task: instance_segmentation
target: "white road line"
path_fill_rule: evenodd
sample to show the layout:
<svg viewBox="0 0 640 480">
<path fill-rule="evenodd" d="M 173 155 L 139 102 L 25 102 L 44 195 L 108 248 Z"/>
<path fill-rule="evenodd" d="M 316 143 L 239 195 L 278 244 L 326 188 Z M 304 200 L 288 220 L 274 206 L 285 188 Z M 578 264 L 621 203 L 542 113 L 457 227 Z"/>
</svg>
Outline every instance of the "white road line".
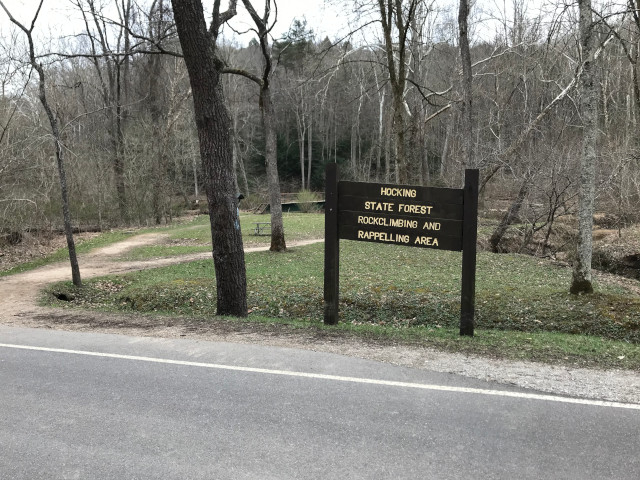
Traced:
<svg viewBox="0 0 640 480">
<path fill-rule="evenodd" d="M 0 347 L 5 348 L 80 355 L 135 361 L 225 370 L 315 379 L 355 383 L 426 390 L 485 395 L 514 398 L 593 406 L 640 410 L 640 404 L 634 404 L 564 397 L 549 395 L 495 390 L 446 386 L 404 382 L 331 375 L 237 366 L 176 360 L 96 352 L 22 345 L 6 344 L 0 343 Z"/>
</svg>

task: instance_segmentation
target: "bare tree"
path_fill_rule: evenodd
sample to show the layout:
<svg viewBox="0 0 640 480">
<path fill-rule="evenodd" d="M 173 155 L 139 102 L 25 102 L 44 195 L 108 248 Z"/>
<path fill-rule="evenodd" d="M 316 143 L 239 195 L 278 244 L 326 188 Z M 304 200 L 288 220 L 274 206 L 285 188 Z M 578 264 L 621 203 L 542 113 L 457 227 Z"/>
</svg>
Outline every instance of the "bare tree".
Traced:
<svg viewBox="0 0 640 480">
<path fill-rule="evenodd" d="M 381 20 L 387 64 L 392 95 L 394 145 L 398 183 L 407 182 L 408 172 L 407 158 L 405 144 L 406 115 L 405 92 L 407 75 L 406 71 L 407 65 L 408 41 L 412 20 L 420 0 L 391 0 L 378 0 L 378 6 Z"/>
<path fill-rule="evenodd" d="M 35 53 L 35 48 L 33 38 L 33 32 L 44 0 L 40 0 L 38 7 L 28 28 L 14 18 L 1 0 L 0 5 L 8 16 L 11 22 L 15 24 L 27 37 L 29 52 L 29 64 L 38 73 L 39 99 L 48 117 L 55 148 L 62 202 L 63 220 L 72 274 L 72 281 L 75 286 L 81 286 L 81 276 L 76 252 L 70 213 L 67 183 L 64 160 L 64 149 L 60 131 L 58 118 L 48 102 L 46 90 L 46 78 L 43 66 L 39 63 Z"/>
<path fill-rule="evenodd" d="M 581 93 L 579 107 L 583 128 L 583 143 L 580 170 L 580 189 L 578 218 L 579 224 L 577 254 L 573 270 L 573 276 L 570 292 L 574 294 L 583 293 L 593 293 L 591 277 L 593 214 L 594 213 L 596 148 L 598 129 L 597 117 L 599 96 L 595 62 L 596 44 L 596 30 L 594 26 L 591 0 L 579 0 L 579 27 L 581 54 L 583 62 L 583 70 L 580 82 Z"/>
<path fill-rule="evenodd" d="M 470 0 L 460 0 L 459 5 L 458 25 L 459 29 L 459 45 L 461 57 L 462 69 L 462 89 L 463 93 L 462 112 L 463 163 L 463 168 L 474 168 L 475 166 L 473 126 L 472 82 L 473 80 L 471 54 L 470 49 L 468 20 L 470 11 Z"/>
<path fill-rule="evenodd" d="M 271 251 L 285 251 L 286 247 L 283 222 L 281 196 L 277 162 L 277 136 L 275 126 L 275 115 L 271 87 L 271 79 L 273 70 L 272 53 L 272 48 L 269 42 L 269 31 L 273 25 L 269 25 L 272 4 L 271 0 L 266 0 L 264 13 L 261 18 L 249 0 L 242 0 L 244 5 L 254 22 L 258 36 L 262 60 L 262 77 L 249 77 L 257 82 L 260 88 L 260 106 L 265 138 L 265 157 L 269 195 L 271 222 Z"/>
<path fill-rule="evenodd" d="M 631 68 L 631 88 L 633 92 L 633 96 L 635 109 L 634 116 L 636 122 L 640 121 L 640 0 L 626 0 L 626 11 L 618 25 L 611 25 L 607 16 L 599 15 L 599 20 L 606 24 L 609 30 L 618 40 L 628 61 Z M 632 140 L 636 147 L 640 146 L 640 138 L 634 134 Z M 628 13 L 630 20 L 625 19 Z M 619 18 L 615 14 L 613 18 Z"/>
<path fill-rule="evenodd" d="M 220 0 L 214 0 L 211 24 L 207 27 L 201 0 L 172 0 L 174 17 L 190 81 L 193 97 L 195 118 L 197 127 L 208 202 L 212 236 L 213 257 L 217 284 L 217 314 L 222 315 L 247 316 L 246 287 L 246 271 L 241 231 L 238 214 L 238 201 L 234 178 L 231 136 L 231 121 L 224 100 L 221 78 L 223 63 L 219 56 L 217 41 L 222 26 L 236 14 L 237 0 L 231 0 L 227 11 L 220 12 Z"/>
<path fill-rule="evenodd" d="M 129 70 L 131 47 L 130 37 L 132 10 L 132 0 L 125 0 L 116 4 L 120 20 L 107 22 L 95 0 L 74 0 L 74 3 L 82 14 L 86 33 L 91 50 L 89 57 L 94 67 L 100 83 L 100 91 L 104 107 L 103 112 L 107 120 L 107 128 L 111 141 L 111 154 L 117 194 L 120 219 L 126 221 L 128 218 L 125 179 L 125 144 L 124 125 L 126 121 L 127 83 L 130 77 Z M 115 26 L 118 30 L 116 37 L 116 44 L 112 45 L 109 36 L 109 26 Z"/>
<path fill-rule="evenodd" d="M 581 54 L 577 59 L 570 62 L 576 66 L 570 79 L 558 94 L 553 97 L 537 114 L 530 114 L 532 118 L 515 137 L 506 148 L 497 154 L 493 168 L 484 175 L 480 189 L 483 190 L 485 186 L 494 175 L 503 168 L 511 164 L 511 160 L 524 149 L 528 139 L 539 129 L 545 119 L 552 116 L 564 101 L 571 98 L 571 94 L 584 80 L 585 68 L 590 67 L 592 62 L 599 57 L 614 35 L 607 35 L 600 43 L 595 45 L 588 58 Z M 499 246 L 508 228 L 518 216 L 534 180 L 546 160 L 542 158 L 534 161 L 525 167 L 525 171 L 520 182 L 518 194 L 492 234 L 490 241 L 491 250 L 495 252 L 500 250 Z M 539 100 L 538 105 L 543 105 Z"/>
</svg>

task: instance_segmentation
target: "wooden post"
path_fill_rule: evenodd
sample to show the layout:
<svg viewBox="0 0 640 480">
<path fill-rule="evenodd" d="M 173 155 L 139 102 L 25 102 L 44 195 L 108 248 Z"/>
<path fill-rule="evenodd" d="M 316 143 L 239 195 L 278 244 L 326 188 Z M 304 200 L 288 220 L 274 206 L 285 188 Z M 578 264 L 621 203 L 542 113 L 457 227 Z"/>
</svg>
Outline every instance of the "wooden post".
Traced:
<svg viewBox="0 0 640 480">
<path fill-rule="evenodd" d="M 463 241 L 462 262 L 461 308 L 460 329 L 460 335 L 470 336 L 474 336 L 475 290 L 476 263 L 477 222 L 478 206 L 478 195 L 479 173 L 478 169 L 466 169 L 465 174 L 464 197 Z"/>
<path fill-rule="evenodd" d="M 338 164 L 329 162 L 326 166 L 325 189 L 325 247 L 324 270 L 324 323 L 328 325 L 334 325 L 338 323 L 339 285 L 339 250 L 338 227 Z"/>
</svg>

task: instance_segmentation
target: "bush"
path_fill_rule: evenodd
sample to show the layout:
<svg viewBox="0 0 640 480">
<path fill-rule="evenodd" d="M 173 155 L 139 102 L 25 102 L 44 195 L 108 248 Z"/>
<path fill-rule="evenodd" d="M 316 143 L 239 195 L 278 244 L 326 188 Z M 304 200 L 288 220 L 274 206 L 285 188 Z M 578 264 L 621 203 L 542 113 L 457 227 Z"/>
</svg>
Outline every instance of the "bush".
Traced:
<svg viewBox="0 0 640 480">
<path fill-rule="evenodd" d="M 315 213 L 319 211 L 320 207 L 314 202 L 318 202 L 322 198 L 317 193 L 307 190 L 303 190 L 297 193 L 297 201 L 299 205 L 299 208 L 302 213 Z"/>
</svg>

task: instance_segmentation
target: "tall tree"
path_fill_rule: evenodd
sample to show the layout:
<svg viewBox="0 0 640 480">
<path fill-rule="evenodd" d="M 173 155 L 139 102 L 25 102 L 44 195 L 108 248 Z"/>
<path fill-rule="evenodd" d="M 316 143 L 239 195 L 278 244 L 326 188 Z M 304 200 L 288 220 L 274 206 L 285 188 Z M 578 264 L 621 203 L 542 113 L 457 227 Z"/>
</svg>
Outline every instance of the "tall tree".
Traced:
<svg viewBox="0 0 640 480">
<path fill-rule="evenodd" d="M 277 136 L 275 126 L 275 115 L 271 87 L 271 79 L 273 71 L 272 48 L 269 42 L 271 0 L 265 0 L 265 9 L 262 18 L 257 12 L 249 0 L 242 0 L 245 7 L 251 16 L 255 24 L 262 56 L 262 76 L 254 79 L 260 87 L 260 106 L 265 139 L 265 157 L 269 195 L 271 222 L 271 251 L 285 251 L 286 247 L 283 222 L 280 185 L 277 162 Z"/>
<path fill-rule="evenodd" d="M 583 293 L 593 293 L 591 272 L 593 216 L 594 211 L 595 187 L 596 147 L 598 128 L 597 118 L 599 96 L 595 62 L 596 42 L 596 30 L 594 26 L 591 0 L 579 0 L 579 30 L 581 53 L 583 64 L 583 71 L 580 80 L 580 95 L 579 110 L 582 118 L 583 134 L 583 142 L 580 167 L 579 202 L 579 209 L 578 216 L 579 224 L 577 254 L 573 270 L 573 276 L 570 292 L 574 294 Z"/>
<path fill-rule="evenodd" d="M 640 0 L 627 0 L 626 8 L 631 18 L 628 21 L 624 16 L 619 25 L 611 25 L 605 15 L 600 15 L 599 20 L 606 24 L 610 31 L 618 40 L 631 67 L 631 88 L 633 92 L 634 106 L 634 118 L 636 122 L 640 121 Z M 632 139 L 635 147 L 640 146 L 640 137 L 634 134 Z M 626 29 L 626 34 L 622 32 Z"/>
<path fill-rule="evenodd" d="M 118 208 L 121 221 L 128 221 L 128 215 L 125 179 L 125 125 L 127 117 L 127 83 L 130 79 L 130 65 L 131 47 L 130 34 L 132 26 L 132 0 L 116 1 L 116 6 L 120 19 L 116 27 L 115 44 L 112 43 L 110 27 L 114 26 L 115 22 L 107 23 L 100 4 L 93 0 L 75 0 L 74 3 L 82 14 L 87 37 L 91 51 L 89 57 L 94 66 L 100 85 L 100 93 L 105 107 L 103 111 L 107 121 L 107 129 L 110 138 L 112 161 L 118 201 Z"/>
<path fill-rule="evenodd" d="M 570 94 L 581 85 L 585 68 L 590 66 L 593 61 L 599 56 L 613 36 L 609 35 L 600 45 L 594 45 L 593 50 L 588 58 L 581 54 L 576 63 L 575 70 L 571 78 L 561 92 L 554 96 L 522 129 L 510 143 L 508 147 L 500 152 L 496 157 L 497 162 L 490 172 L 485 175 L 480 188 L 482 190 L 489 180 L 505 165 L 511 165 L 514 158 L 524 150 L 527 141 L 536 131 L 547 117 L 552 117 L 565 99 L 570 98 Z M 492 234 L 489 243 L 492 251 L 496 252 L 500 251 L 500 244 L 508 228 L 518 216 L 526 198 L 528 196 L 534 179 L 546 159 L 540 158 L 532 164 L 526 165 L 518 194 L 509 208 L 504 215 Z M 545 95 L 539 95 L 543 100 Z M 542 102 L 537 102 L 541 106 Z"/>
<path fill-rule="evenodd" d="M 470 11 L 470 0 L 460 0 L 459 7 L 458 23 L 459 29 L 459 43 L 462 66 L 462 85 L 463 97 L 462 120 L 463 156 L 463 168 L 474 168 L 476 163 L 474 157 L 473 144 L 474 146 L 473 124 L 472 83 L 473 78 L 469 36 L 468 20 Z"/>
<path fill-rule="evenodd" d="M 406 183 L 408 176 L 408 168 L 405 141 L 406 115 L 405 91 L 407 80 L 407 67 L 408 41 L 412 20 L 420 0 L 382 0 L 378 0 L 378 7 L 381 20 L 389 79 L 392 95 L 394 150 L 396 163 L 397 181 Z"/>
<path fill-rule="evenodd" d="M 217 287 L 217 314 L 222 315 L 247 316 L 246 287 L 246 271 L 242 239 L 238 213 L 238 201 L 234 178 L 231 136 L 231 120 L 225 104 L 221 78 L 223 63 L 219 55 L 217 42 L 221 27 L 236 14 L 237 0 L 230 0 L 227 11 L 220 12 L 220 0 L 214 0 L 211 24 L 207 26 L 201 0 L 172 0 L 174 17 L 190 81 L 193 97 L 195 118 L 198 132 L 211 227 L 213 255 Z"/>
<path fill-rule="evenodd" d="M 164 24 L 168 22 L 168 13 L 163 0 L 157 0 L 151 4 L 148 16 L 148 35 L 151 40 L 150 45 L 151 54 L 147 56 L 146 74 L 149 109 L 153 142 L 151 146 L 153 154 L 152 171 L 152 202 L 153 214 L 156 224 L 160 224 L 170 210 L 169 202 L 165 198 L 168 188 L 167 182 L 168 158 L 167 144 L 172 122 L 172 110 L 175 105 L 174 98 L 169 99 L 162 93 L 162 84 L 171 83 L 163 79 L 163 56 L 155 54 L 159 50 L 154 46 L 161 42 L 165 29 Z"/>
<path fill-rule="evenodd" d="M 311 78 L 306 68 L 313 50 L 313 30 L 308 28 L 306 20 L 301 21 L 296 19 L 287 33 L 279 40 L 275 40 L 273 44 L 273 51 L 279 66 L 284 68 L 287 84 L 286 90 L 290 99 L 296 126 L 301 183 L 301 190 L 310 189 L 310 185 L 312 161 L 312 138 L 313 110 Z M 306 158 L 308 165 L 304 164 Z"/>
<path fill-rule="evenodd" d="M 37 10 L 28 28 L 14 18 L 1 0 L 0 5 L 9 17 L 10 21 L 23 31 L 27 38 L 29 51 L 28 53 L 30 66 L 38 73 L 38 83 L 39 99 L 47 115 L 55 148 L 62 202 L 63 220 L 72 274 L 73 285 L 81 286 L 81 276 L 76 252 L 70 213 L 67 183 L 64 159 L 64 149 L 58 119 L 48 101 L 46 89 L 46 78 L 44 68 L 36 57 L 33 36 L 33 32 L 44 0 L 40 0 Z"/>
</svg>

